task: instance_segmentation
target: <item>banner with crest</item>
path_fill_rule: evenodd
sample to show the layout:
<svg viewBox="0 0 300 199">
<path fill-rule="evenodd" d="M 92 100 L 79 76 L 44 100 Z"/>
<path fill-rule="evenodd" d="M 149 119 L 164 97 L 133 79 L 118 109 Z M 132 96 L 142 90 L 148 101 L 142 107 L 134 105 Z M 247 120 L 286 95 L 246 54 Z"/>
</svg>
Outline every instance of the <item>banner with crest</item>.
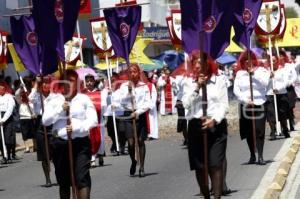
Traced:
<svg viewBox="0 0 300 199">
<path fill-rule="evenodd" d="M 281 15 L 280 0 L 264 0 L 262 4 L 261 9 L 259 15 L 257 19 L 257 24 L 255 29 L 255 33 L 258 35 L 275 35 L 279 34 L 281 22 Z"/>
<path fill-rule="evenodd" d="M 91 30 L 93 42 L 94 48 L 95 46 L 95 51 L 99 58 L 101 59 L 105 59 L 105 55 L 107 52 L 108 56 L 108 57 L 112 57 L 114 53 L 113 52 L 112 47 L 112 43 L 109 36 L 106 22 L 104 17 L 100 17 L 98 18 L 90 19 Z"/>
<path fill-rule="evenodd" d="M 169 30 L 171 41 L 174 46 L 177 47 L 181 46 L 181 42 L 182 38 L 181 33 L 181 11 L 179 10 L 171 10 L 171 16 L 167 17 L 166 18 L 167 26 Z"/>
<path fill-rule="evenodd" d="M 81 34 L 81 37 L 75 36 L 73 36 L 72 40 L 68 41 L 64 46 L 65 56 L 66 63 L 70 65 L 75 65 L 77 61 L 80 57 L 80 53 L 85 37 L 84 38 Z"/>
</svg>

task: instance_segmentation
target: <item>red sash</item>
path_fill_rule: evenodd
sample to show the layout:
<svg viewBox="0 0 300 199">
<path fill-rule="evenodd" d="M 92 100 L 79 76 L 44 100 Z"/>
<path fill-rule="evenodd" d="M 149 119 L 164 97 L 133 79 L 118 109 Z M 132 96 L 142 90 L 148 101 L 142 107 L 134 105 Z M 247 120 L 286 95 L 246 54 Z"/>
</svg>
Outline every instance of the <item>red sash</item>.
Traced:
<svg viewBox="0 0 300 199">
<path fill-rule="evenodd" d="M 166 84 L 164 88 L 165 100 L 165 111 L 166 115 L 168 113 L 172 113 L 172 86 L 170 81 L 170 77 L 169 76 L 166 80 Z"/>
<path fill-rule="evenodd" d="M 101 126 L 100 128 L 101 120 L 101 92 L 98 90 L 91 92 L 85 92 L 90 98 L 94 105 L 97 113 L 99 125 L 98 126 L 91 129 L 90 128 L 90 132 L 91 150 L 93 155 L 97 154 L 98 151 L 100 147 L 101 141 L 101 139 L 105 139 L 101 137 Z"/>
</svg>

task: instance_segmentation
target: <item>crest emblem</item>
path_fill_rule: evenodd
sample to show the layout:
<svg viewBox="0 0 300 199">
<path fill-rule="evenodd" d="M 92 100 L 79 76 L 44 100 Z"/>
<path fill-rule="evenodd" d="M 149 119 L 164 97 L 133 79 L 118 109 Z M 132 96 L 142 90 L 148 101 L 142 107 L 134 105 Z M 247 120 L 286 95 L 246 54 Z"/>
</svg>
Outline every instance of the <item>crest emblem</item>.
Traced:
<svg viewBox="0 0 300 199">
<path fill-rule="evenodd" d="M 92 32 L 94 46 L 102 51 L 107 51 L 111 49 L 112 48 L 112 44 L 109 36 L 106 22 L 104 18 L 98 18 L 90 21 Z"/>
<path fill-rule="evenodd" d="M 32 46 L 38 45 L 37 44 L 38 40 L 37 35 L 35 32 L 28 32 L 26 36 L 27 43 Z"/>
<path fill-rule="evenodd" d="M 204 31 L 209 33 L 213 32 L 216 27 L 217 22 L 214 16 L 211 16 L 205 20 L 204 25 Z"/>
<path fill-rule="evenodd" d="M 124 38 L 128 36 L 130 31 L 130 26 L 124 22 L 120 24 L 120 32 L 122 37 Z"/>
<path fill-rule="evenodd" d="M 60 0 L 56 0 L 54 8 L 54 13 L 56 18 L 58 22 L 62 22 L 64 18 L 64 15 L 62 1 Z"/>
<path fill-rule="evenodd" d="M 78 59 L 80 54 L 81 46 L 82 48 L 83 38 L 75 37 L 73 37 L 72 40 L 71 40 L 64 45 L 64 50 L 67 63 L 72 63 Z"/>
<path fill-rule="evenodd" d="M 279 0 L 269 1 L 271 0 L 264 0 L 262 4 L 261 9 L 259 15 L 257 19 L 257 24 L 256 33 L 258 34 L 267 35 L 274 34 L 272 35 L 278 34 L 280 26 L 281 21 L 280 2 Z"/>
<path fill-rule="evenodd" d="M 253 15 L 250 9 L 246 8 L 245 9 L 243 13 L 243 19 L 246 24 L 251 22 L 251 21 L 253 17 Z"/>
<path fill-rule="evenodd" d="M 181 41 L 182 40 L 181 31 L 181 11 L 179 10 L 173 10 L 171 11 L 172 23 L 172 27 L 174 35 L 178 38 L 177 39 Z"/>
</svg>

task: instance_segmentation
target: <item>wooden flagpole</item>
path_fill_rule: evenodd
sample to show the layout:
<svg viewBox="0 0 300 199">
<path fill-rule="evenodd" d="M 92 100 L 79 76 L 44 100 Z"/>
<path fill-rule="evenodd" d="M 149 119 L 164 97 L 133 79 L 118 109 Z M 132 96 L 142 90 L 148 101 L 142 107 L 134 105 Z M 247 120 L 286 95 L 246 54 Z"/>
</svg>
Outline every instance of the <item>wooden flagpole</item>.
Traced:
<svg viewBox="0 0 300 199">
<path fill-rule="evenodd" d="M 68 150 L 69 158 L 70 174 L 72 189 L 72 198 L 74 199 L 78 199 L 78 192 L 75 180 L 74 165 L 73 153 L 73 149 L 72 142 L 71 133 L 67 133 L 68 140 Z M 66 61 L 62 61 L 62 62 L 63 63 L 59 62 L 60 67 L 63 69 L 63 76 L 65 81 L 67 80 L 66 71 Z M 70 111 L 68 109 L 66 112 L 67 121 L 67 125 L 71 125 Z M 69 45 L 69 49 L 68 50 L 67 55 L 65 58 L 65 60 L 69 60 L 71 55 L 72 42 L 71 45 Z M 65 90 L 67 86 L 66 81 L 64 86 Z M 63 64 L 62 66 L 60 65 Z M 69 41 L 71 42 L 73 41 Z M 67 102 L 67 99 L 66 100 Z"/>
<path fill-rule="evenodd" d="M 207 130 L 204 130 L 203 134 L 202 132 L 203 138 L 203 144 L 204 162 L 204 185 L 208 187 L 208 139 Z M 203 54 L 205 53 L 203 52 L 204 46 L 204 33 L 205 32 L 201 31 L 199 33 L 199 37 L 200 45 L 199 43 L 200 51 L 200 57 L 201 67 L 205 68 L 204 69 L 205 72 L 207 68 L 207 56 Z M 208 104 L 207 97 L 207 89 L 206 84 L 205 82 L 202 86 L 202 104 L 203 116 L 204 118 L 207 117 L 207 108 Z"/>
</svg>

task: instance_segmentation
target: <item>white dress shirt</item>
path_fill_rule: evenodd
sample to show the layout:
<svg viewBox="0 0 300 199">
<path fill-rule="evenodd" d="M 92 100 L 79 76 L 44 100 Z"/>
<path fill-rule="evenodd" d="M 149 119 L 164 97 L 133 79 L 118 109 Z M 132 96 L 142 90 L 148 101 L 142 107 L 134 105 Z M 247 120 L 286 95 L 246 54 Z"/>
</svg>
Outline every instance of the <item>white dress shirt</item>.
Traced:
<svg viewBox="0 0 300 199">
<path fill-rule="evenodd" d="M 97 114 L 94 106 L 92 102 L 88 96 L 84 94 L 79 93 L 69 102 L 70 108 L 70 117 L 72 128 L 72 139 L 79 137 L 84 137 L 89 135 L 89 130 L 97 125 L 98 121 L 97 118 Z M 63 139 L 67 140 L 67 133 L 66 128 L 67 122 L 66 113 L 63 109 L 63 105 L 65 101 L 65 97 L 61 94 L 57 94 L 52 96 L 50 100 L 45 105 L 45 111 L 42 118 L 43 125 L 48 126 L 53 125 L 53 131 L 56 131 L 58 136 Z"/>
<path fill-rule="evenodd" d="M 2 97 L 0 94 L 0 112 L 5 112 L 3 116 L 2 118 L 1 116 L 1 122 L 3 122 L 3 123 L 8 119 L 9 119 L 13 112 L 14 106 L 15 108 L 15 103 L 14 99 L 12 95 L 8 93 L 5 93 Z"/>
<path fill-rule="evenodd" d="M 254 70 L 252 77 L 253 97 L 253 101 L 255 105 L 260 105 L 264 104 L 266 100 L 266 96 L 267 88 L 270 78 L 270 71 L 262 67 L 259 67 Z M 241 104 L 247 104 L 251 101 L 250 84 L 249 73 L 245 70 L 241 70 L 237 72 L 234 82 L 234 93 Z"/>
<path fill-rule="evenodd" d="M 224 119 L 229 109 L 228 98 L 226 82 L 222 76 L 213 75 L 207 83 L 207 116 L 219 123 Z M 195 92 L 195 90 L 197 87 L 197 82 L 190 77 L 186 77 L 184 84 L 184 92 L 182 100 L 184 108 L 186 109 L 186 120 L 190 120 L 194 118 L 200 118 L 203 116 L 202 101 L 202 89 L 199 90 L 199 93 Z"/>
<path fill-rule="evenodd" d="M 147 85 L 143 82 L 139 81 L 136 86 L 132 88 L 132 94 L 134 98 L 134 108 L 132 107 L 131 97 L 129 93 L 128 88 L 129 82 L 126 82 L 122 84 L 119 90 L 118 95 L 119 106 L 120 106 L 126 111 L 132 111 L 133 108 L 136 114 L 140 115 L 144 113 L 151 108 L 151 102 L 150 93 Z"/>
<path fill-rule="evenodd" d="M 29 101 L 33 104 L 33 111 L 35 115 L 42 115 L 42 110 L 41 101 L 40 97 L 41 99 L 41 94 L 38 92 L 36 88 L 32 88 L 31 92 L 28 96 Z M 44 95 L 43 98 L 44 99 L 45 99 Z"/>
<path fill-rule="evenodd" d="M 286 68 L 287 77 L 286 75 L 287 81 L 287 85 L 290 86 L 294 84 L 296 82 L 297 78 L 296 65 L 293 63 L 286 63 L 284 67 L 285 70 Z"/>
<path fill-rule="evenodd" d="M 277 90 L 279 92 L 276 94 L 286 94 L 287 92 L 286 87 L 288 87 L 288 80 L 287 75 L 288 77 L 287 70 L 284 68 L 279 68 L 275 71 L 274 72 L 274 77 L 269 80 L 269 83 L 267 89 L 267 95 L 272 95 L 274 94 L 273 89 Z"/>
</svg>

